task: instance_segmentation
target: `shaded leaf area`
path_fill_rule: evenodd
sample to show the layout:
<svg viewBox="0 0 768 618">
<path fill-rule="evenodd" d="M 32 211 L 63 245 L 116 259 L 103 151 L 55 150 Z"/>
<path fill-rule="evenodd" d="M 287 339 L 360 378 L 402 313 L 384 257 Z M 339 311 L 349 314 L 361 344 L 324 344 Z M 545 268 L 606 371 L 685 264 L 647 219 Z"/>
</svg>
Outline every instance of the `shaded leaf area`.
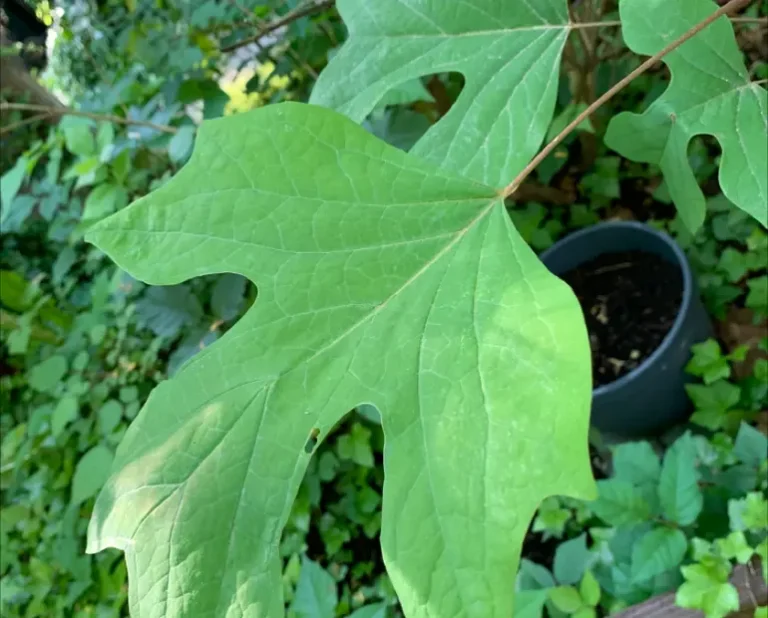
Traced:
<svg viewBox="0 0 768 618">
<path fill-rule="evenodd" d="M 385 145 L 335 112 L 286 103 L 202 126 L 190 164 L 161 189 L 94 227 L 88 235 L 120 265 L 150 284 L 177 284 L 190 277 L 225 271 L 242 274 L 259 285 L 259 300 L 232 330 L 182 368 L 174 379 L 157 388 L 120 445 L 112 477 L 98 499 L 90 529 L 89 551 L 115 545 L 127 552 L 133 610 L 186 616 L 181 590 L 195 588 L 199 615 L 252 611 L 275 617 L 283 612 L 277 544 L 313 447 L 354 405 L 371 401 L 381 410 L 385 435 L 382 546 L 388 569 L 405 611 L 412 615 L 472 616 L 479 602 L 494 616 L 508 616 L 512 607 L 511 582 L 528 522 L 540 500 L 553 493 L 587 497 L 592 487 L 585 440 L 589 397 L 586 335 L 572 294 L 541 265 L 515 232 L 494 190 L 435 168 Z M 210 196 L 228 196 L 211 209 Z M 264 145 L 257 152 L 246 147 L 255 141 Z"/>
</svg>

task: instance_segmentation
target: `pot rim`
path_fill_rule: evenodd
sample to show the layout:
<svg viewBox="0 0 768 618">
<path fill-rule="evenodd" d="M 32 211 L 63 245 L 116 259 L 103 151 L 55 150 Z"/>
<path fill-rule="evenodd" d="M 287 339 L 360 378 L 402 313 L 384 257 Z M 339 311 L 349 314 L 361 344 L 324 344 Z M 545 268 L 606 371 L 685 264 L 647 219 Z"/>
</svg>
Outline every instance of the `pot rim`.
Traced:
<svg viewBox="0 0 768 618">
<path fill-rule="evenodd" d="M 667 234 L 640 221 L 605 221 L 572 233 L 556 243 L 540 255 L 540 259 L 546 265 L 546 257 L 556 250 L 561 250 L 576 240 L 607 228 L 623 228 L 633 229 L 654 236 L 670 248 L 682 273 L 683 284 L 682 288 L 682 300 L 672 326 L 655 350 L 648 356 L 633 370 L 621 377 L 609 383 L 593 388 L 592 393 L 593 398 L 619 390 L 631 382 L 641 377 L 662 355 L 666 351 L 677 336 L 682 327 L 692 302 L 695 291 L 693 276 L 689 263 L 681 247 Z"/>
</svg>

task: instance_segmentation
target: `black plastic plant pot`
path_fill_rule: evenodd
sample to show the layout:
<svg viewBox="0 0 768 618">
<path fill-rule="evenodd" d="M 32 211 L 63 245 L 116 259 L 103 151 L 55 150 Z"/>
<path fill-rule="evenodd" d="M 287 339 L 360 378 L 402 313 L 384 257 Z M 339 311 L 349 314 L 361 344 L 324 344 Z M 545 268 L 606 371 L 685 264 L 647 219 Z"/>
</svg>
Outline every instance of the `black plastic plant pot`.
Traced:
<svg viewBox="0 0 768 618">
<path fill-rule="evenodd" d="M 671 326 L 659 345 L 632 370 L 611 382 L 594 388 L 590 423 L 605 436 L 623 438 L 651 436 L 686 420 L 690 414 L 691 408 L 684 386 L 689 379 L 683 370 L 691 355 L 691 346 L 712 336 L 712 325 L 701 301 L 693 273 L 683 251 L 670 237 L 644 224 L 636 222 L 605 222 L 571 234 L 543 253 L 541 259 L 553 274 L 561 276 L 602 257 L 625 252 L 640 252 L 656 256 L 665 262 L 677 266 L 682 276 L 682 292 L 680 304 Z"/>
</svg>

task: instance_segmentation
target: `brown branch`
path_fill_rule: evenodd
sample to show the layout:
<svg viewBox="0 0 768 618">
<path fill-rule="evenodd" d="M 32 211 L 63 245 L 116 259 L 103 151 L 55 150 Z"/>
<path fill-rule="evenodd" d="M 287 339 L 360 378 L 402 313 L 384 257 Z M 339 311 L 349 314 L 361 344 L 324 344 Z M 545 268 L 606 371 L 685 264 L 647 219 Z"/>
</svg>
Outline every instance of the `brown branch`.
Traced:
<svg viewBox="0 0 768 618">
<path fill-rule="evenodd" d="M 116 124 L 147 127 L 164 133 L 173 134 L 177 133 L 178 129 L 174 127 L 165 125 L 161 125 L 146 121 L 134 120 L 114 115 L 87 112 L 64 107 L 60 108 L 49 106 L 33 104 L 1 102 L 0 105 L 0 111 L 13 110 L 39 112 L 51 116 L 63 116 L 68 115 L 89 118 L 98 121 L 112 122 Z"/>
<path fill-rule="evenodd" d="M 316 3 L 311 1 L 305 6 L 296 8 L 285 15 L 263 26 L 256 34 L 221 48 L 221 53 L 229 53 L 247 45 L 258 42 L 261 38 L 303 17 L 316 14 L 328 9 L 335 4 L 335 0 L 325 0 Z M 607 20 L 609 21 L 586 22 L 575 22 L 563 27 L 576 30 L 605 27 L 621 27 L 621 20 Z M 766 18 L 735 17 L 730 19 L 735 22 L 750 23 L 766 23 Z"/>
<path fill-rule="evenodd" d="M 0 128 L 0 136 L 7 134 L 22 127 L 47 118 L 51 115 L 47 112 L 43 112 L 7 125 Z"/>
<path fill-rule="evenodd" d="M 651 57 L 617 83 L 605 93 L 591 104 L 557 135 L 503 190 L 500 194 L 505 198 L 514 193 L 521 184 L 534 170 L 568 135 L 605 103 L 640 75 L 654 65 L 665 56 L 679 47 L 713 22 L 720 17 L 728 13 L 733 12 L 749 4 L 752 0 L 731 0 L 723 6 Z"/>
<path fill-rule="evenodd" d="M 543 185 L 539 183 L 531 181 L 525 181 L 516 191 L 511 197 L 515 202 L 537 202 L 559 206 L 567 206 L 573 204 L 575 197 L 572 193 L 555 187 Z"/>
<path fill-rule="evenodd" d="M 731 22 L 739 24 L 758 24 L 763 25 L 768 24 L 768 17 L 742 17 L 738 16 L 736 17 L 730 17 Z"/>
<path fill-rule="evenodd" d="M 228 53 L 247 45 L 257 42 L 265 36 L 303 17 L 314 15 L 330 8 L 335 2 L 335 0 L 324 0 L 320 2 L 310 1 L 307 5 L 299 7 L 289 12 L 283 16 L 265 25 L 255 34 L 242 40 L 221 48 L 221 53 Z"/>
</svg>

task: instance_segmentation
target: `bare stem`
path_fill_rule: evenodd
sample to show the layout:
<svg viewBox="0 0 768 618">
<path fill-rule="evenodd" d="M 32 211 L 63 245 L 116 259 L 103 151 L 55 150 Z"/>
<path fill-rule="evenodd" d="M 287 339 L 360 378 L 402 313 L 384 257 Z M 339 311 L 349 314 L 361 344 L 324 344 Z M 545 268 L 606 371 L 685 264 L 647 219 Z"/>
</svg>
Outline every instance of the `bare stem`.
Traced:
<svg viewBox="0 0 768 618">
<path fill-rule="evenodd" d="M 754 24 L 764 25 L 768 24 L 768 17 L 746 17 L 737 16 L 729 18 L 733 23 Z"/>
<path fill-rule="evenodd" d="M 49 112 L 43 112 L 10 124 L 5 126 L 0 129 L 0 136 L 10 133 L 22 127 L 36 122 L 45 119 L 49 117 Z"/>
<path fill-rule="evenodd" d="M 260 28 L 258 32 L 251 36 L 220 49 L 222 53 L 228 53 L 247 45 L 257 42 L 263 37 L 282 27 L 287 25 L 303 17 L 316 14 L 330 8 L 335 2 L 335 0 L 324 0 L 320 2 L 309 1 L 306 5 L 298 7 L 292 11 Z"/>
<path fill-rule="evenodd" d="M 89 118 L 98 121 L 110 122 L 116 124 L 147 127 L 162 132 L 170 134 L 175 134 L 178 130 L 177 128 L 165 125 L 161 125 L 146 121 L 133 120 L 115 115 L 87 112 L 70 108 L 60 108 L 49 106 L 34 104 L 1 102 L 0 105 L 0 111 L 13 110 L 37 112 L 50 116 L 63 116 L 68 115 Z"/>
<path fill-rule="evenodd" d="M 504 198 L 509 197 L 534 170 L 570 133 L 599 108 L 630 83 L 669 53 L 673 51 L 704 29 L 721 16 L 735 11 L 749 4 L 752 0 L 730 0 L 730 1 L 651 57 L 630 73 L 592 103 L 569 124 L 525 167 L 501 193 Z"/>
</svg>

